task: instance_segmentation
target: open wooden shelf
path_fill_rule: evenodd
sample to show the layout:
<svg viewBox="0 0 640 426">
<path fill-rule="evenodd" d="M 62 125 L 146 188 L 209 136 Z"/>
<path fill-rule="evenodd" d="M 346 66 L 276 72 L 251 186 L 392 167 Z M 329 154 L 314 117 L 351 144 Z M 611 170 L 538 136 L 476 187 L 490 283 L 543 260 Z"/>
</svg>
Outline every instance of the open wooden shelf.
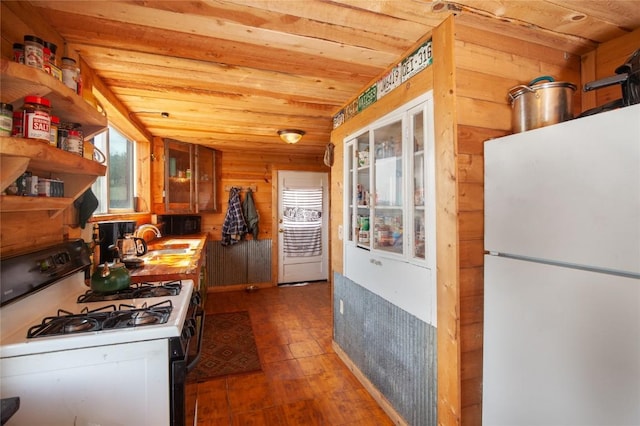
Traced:
<svg viewBox="0 0 640 426">
<path fill-rule="evenodd" d="M 75 92 L 66 86 L 59 80 L 45 72 L 4 58 L 0 58 L 0 101 L 12 104 L 15 112 L 23 106 L 25 96 L 31 95 L 45 97 L 51 101 L 52 107 L 52 115 L 60 116 L 61 122 L 80 123 L 86 139 L 90 138 L 106 129 L 108 124 L 107 118 Z"/>
<path fill-rule="evenodd" d="M 52 197 L 28 197 L 5 195 L 0 198 L 0 212 L 31 211 L 49 210 L 52 216 L 59 214 L 79 197 L 91 186 L 98 176 L 104 176 L 106 172 L 106 166 L 52 146 L 43 141 L 10 137 L 0 137 L 0 180 L 2 191 L 6 188 L 26 171 L 31 171 L 38 177 L 56 178 L 64 181 L 65 197 L 60 198 Z"/>
</svg>

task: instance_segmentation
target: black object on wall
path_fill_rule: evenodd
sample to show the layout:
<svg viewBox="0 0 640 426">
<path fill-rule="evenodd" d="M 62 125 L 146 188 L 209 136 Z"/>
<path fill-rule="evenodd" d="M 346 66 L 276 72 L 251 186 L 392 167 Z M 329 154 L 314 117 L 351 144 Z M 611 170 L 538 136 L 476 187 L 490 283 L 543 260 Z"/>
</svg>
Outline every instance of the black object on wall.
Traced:
<svg viewBox="0 0 640 426">
<path fill-rule="evenodd" d="M 100 247 L 100 264 L 113 261 L 114 253 L 108 247 L 116 244 L 118 240 L 124 238 L 125 234 L 134 234 L 136 227 L 136 221 L 104 221 L 102 222 L 98 222 Z"/>
<path fill-rule="evenodd" d="M 196 215 L 164 215 L 159 217 L 159 219 L 163 224 L 163 235 L 183 235 L 196 234 L 201 232 L 201 217 Z"/>
</svg>

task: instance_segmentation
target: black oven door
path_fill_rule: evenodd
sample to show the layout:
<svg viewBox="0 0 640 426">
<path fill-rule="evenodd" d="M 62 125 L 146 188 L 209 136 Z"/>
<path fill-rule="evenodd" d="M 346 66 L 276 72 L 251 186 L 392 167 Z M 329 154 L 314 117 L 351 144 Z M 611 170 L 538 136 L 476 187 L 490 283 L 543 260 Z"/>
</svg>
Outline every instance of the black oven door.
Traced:
<svg viewBox="0 0 640 426">
<path fill-rule="evenodd" d="M 194 425 L 196 420 L 197 383 L 188 383 L 187 378 L 188 373 L 195 367 L 200 357 L 202 345 L 204 326 L 204 310 L 199 306 L 194 306 L 194 312 L 186 321 L 181 338 L 170 338 L 170 351 L 171 355 L 169 368 L 170 376 L 170 402 L 171 426 L 178 426 Z"/>
</svg>

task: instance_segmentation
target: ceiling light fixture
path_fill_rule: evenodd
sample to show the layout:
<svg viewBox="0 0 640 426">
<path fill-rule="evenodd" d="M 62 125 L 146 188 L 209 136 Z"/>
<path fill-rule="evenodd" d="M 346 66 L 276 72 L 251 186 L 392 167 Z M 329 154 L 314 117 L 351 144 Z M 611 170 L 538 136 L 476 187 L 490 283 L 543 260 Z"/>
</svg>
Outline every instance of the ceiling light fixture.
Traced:
<svg viewBox="0 0 640 426">
<path fill-rule="evenodd" d="M 289 144 L 294 144 L 300 141 L 300 140 L 305 133 L 304 131 L 296 129 L 284 129 L 282 130 L 278 130 L 278 134 L 283 141 Z"/>
</svg>

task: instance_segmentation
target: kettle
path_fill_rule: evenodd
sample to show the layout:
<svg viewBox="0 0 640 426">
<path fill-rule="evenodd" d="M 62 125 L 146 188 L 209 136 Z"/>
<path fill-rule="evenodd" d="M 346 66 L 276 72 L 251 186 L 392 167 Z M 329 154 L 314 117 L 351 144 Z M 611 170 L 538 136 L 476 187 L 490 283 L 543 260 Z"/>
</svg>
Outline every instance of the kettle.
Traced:
<svg viewBox="0 0 640 426">
<path fill-rule="evenodd" d="M 118 240 L 118 246 L 122 254 L 123 261 L 130 257 L 141 256 L 147 253 L 147 246 L 146 241 L 142 238 L 135 237 L 131 234 L 125 234 L 123 239 Z"/>
<path fill-rule="evenodd" d="M 124 264 L 120 262 L 118 248 L 115 246 L 110 246 L 109 249 L 115 251 L 114 261 L 111 263 L 106 262 L 98 267 L 91 277 L 91 289 L 98 293 L 113 293 L 128 288 L 131 283 L 130 275 Z"/>
</svg>

